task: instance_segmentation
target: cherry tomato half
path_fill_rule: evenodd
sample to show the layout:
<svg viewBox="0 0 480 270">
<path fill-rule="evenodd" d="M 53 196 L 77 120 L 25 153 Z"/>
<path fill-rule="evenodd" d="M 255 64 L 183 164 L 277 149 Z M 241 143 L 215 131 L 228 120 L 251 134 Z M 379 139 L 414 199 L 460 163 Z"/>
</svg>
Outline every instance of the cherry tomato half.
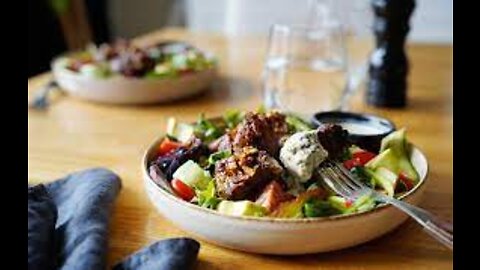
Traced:
<svg viewBox="0 0 480 270">
<path fill-rule="evenodd" d="M 349 170 L 353 168 L 354 167 L 360 166 L 364 166 L 365 164 L 376 156 L 375 154 L 367 151 L 359 151 L 352 154 L 352 159 L 348 160 L 344 162 L 344 167 L 348 169 Z"/>
<path fill-rule="evenodd" d="M 181 143 L 173 141 L 167 138 L 165 138 L 160 145 L 158 150 L 158 154 L 161 156 L 165 155 L 178 148 L 182 145 Z"/>
<path fill-rule="evenodd" d="M 357 158 L 356 160 L 354 157 L 354 159 L 346 160 L 343 164 L 346 169 L 350 170 L 354 167 L 361 166 L 361 165 Z"/>
<path fill-rule="evenodd" d="M 361 165 L 365 165 L 365 164 L 376 156 L 376 154 L 366 151 L 360 151 L 355 153 L 351 156 L 355 159 L 359 159 L 358 160 Z"/>
<path fill-rule="evenodd" d="M 190 201 L 195 195 L 195 193 L 193 189 L 184 183 L 180 180 L 176 179 L 173 179 L 171 182 L 172 187 L 176 194 L 184 200 L 186 201 Z"/>
<path fill-rule="evenodd" d="M 399 175 L 398 180 L 402 182 L 406 188 L 408 192 L 408 190 L 410 190 L 414 187 L 414 183 L 412 179 L 410 179 L 407 175 L 402 172 Z"/>
<path fill-rule="evenodd" d="M 348 198 L 345 202 L 345 207 L 348 208 L 352 206 L 353 205 L 353 201 L 349 199 Z"/>
</svg>

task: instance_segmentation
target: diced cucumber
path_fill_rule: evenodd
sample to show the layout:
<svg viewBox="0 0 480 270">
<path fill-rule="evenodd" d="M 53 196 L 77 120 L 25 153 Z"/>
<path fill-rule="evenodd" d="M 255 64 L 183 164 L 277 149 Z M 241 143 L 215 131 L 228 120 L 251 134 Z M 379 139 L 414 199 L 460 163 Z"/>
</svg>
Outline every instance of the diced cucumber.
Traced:
<svg viewBox="0 0 480 270">
<path fill-rule="evenodd" d="M 238 216 L 254 216 L 258 217 L 265 216 L 267 212 L 265 208 L 252 202 L 247 200 L 239 201 L 230 201 L 224 200 L 219 203 L 217 207 L 217 211 L 224 214 Z"/>
<path fill-rule="evenodd" d="M 191 125 L 184 123 L 177 123 L 176 119 L 172 117 L 168 119 L 167 124 L 167 135 L 168 135 L 175 138 L 179 141 L 184 143 L 190 140 L 191 138 L 194 134 L 194 127 Z"/>
<path fill-rule="evenodd" d="M 173 179 L 178 179 L 191 187 L 198 188 L 196 189 L 204 190 L 212 179 L 209 172 L 202 169 L 198 164 L 191 160 L 188 160 L 175 171 L 173 175 Z"/>
</svg>

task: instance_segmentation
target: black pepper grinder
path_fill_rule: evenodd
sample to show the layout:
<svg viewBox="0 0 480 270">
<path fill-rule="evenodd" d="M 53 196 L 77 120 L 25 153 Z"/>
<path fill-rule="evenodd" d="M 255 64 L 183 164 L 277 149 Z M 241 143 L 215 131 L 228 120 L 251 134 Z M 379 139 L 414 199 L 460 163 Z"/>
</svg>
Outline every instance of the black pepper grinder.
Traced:
<svg viewBox="0 0 480 270">
<path fill-rule="evenodd" d="M 367 93 L 367 103 L 374 106 L 385 107 L 405 107 L 407 102 L 407 77 L 409 69 L 409 63 L 404 48 L 406 37 L 410 29 L 409 21 L 415 7 L 415 0 L 372 0 L 371 4 L 375 15 L 373 27 L 376 41 L 376 47 L 370 57 L 369 66 L 369 79 Z"/>
</svg>

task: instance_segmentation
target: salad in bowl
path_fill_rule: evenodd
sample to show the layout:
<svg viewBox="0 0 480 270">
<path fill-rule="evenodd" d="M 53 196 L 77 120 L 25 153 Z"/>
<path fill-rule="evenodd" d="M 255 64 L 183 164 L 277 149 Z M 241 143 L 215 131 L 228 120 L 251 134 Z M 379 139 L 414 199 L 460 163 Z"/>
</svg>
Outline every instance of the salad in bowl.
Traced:
<svg viewBox="0 0 480 270">
<path fill-rule="evenodd" d="M 56 63 L 57 66 L 79 75 L 91 78 L 104 79 L 117 76 L 121 76 L 129 78 L 140 78 L 155 79 L 176 78 L 180 76 L 213 68 L 216 64 L 216 60 L 212 55 L 202 51 L 188 44 L 176 41 L 160 42 L 144 48 L 137 46 L 126 40 L 118 40 L 110 44 L 106 43 L 100 44 L 99 46 L 93 45 L 88 46 L 85 50 L 67 55 L 58 59 Z"/>
<path fill-rule="evenodd" d="M 105 43 L 98 46 L 92 45 L 82 51 L 69 53 L 55 59 L 52 63 L 52 68 L 55 80 L 61 88 L 69 94 L 82 99 L 99 103 L 116 104 L 128 104 L 133 105 L 162 103 L 193 96 L 207 90 L 218 77 L 217 72 L 218 66 L 217 59 L 211 54 L 186 43 L 178 41 L 166 41 L 158 42 L 151 46 L 141 47 L 125 40 L 120 40 L 110 44 Z"/>
<path fill-rule="evenodd" d="M 383 138 L 380 151 L 375 153 L 364 150 L 350 142 L 347 130 L 336 124 L 325 124 L 315 127 L 298 117 L 276 111 L 261 110 L 245 112 L 230 110 L 222 117 L 207 120 L 202 114 L 196 123 L 180 123 L 174 118 L 168 119 L 167 136 L 160 140 L 146 162 L 149 177 L 159 186 L 182 200 L 199 207 L 216 211 L 222 215 L 277 219 L 296 219 L 338 216 L 370 211 L 379 205 L 368 195 L 363 195 L 352 201 L 337 194 L 325 184 L 318 170 L 326 160 L 338 161 L 357 178 L 368 186 L 389 196 L 399 197 L 415 188 L 421 180 L 419 175 L 410 158 L 410 146 L 405 136 L 405 129 L 396 130 Z"/>
</svg>

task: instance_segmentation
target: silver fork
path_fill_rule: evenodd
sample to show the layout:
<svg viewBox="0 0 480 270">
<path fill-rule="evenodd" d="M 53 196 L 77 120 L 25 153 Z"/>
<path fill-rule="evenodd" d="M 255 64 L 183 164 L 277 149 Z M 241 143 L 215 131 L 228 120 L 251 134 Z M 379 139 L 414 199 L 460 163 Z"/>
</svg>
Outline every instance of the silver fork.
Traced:
<svg viewBox="0 0 480 270">
<path fill-rule="evenodd" d="M 366 194 L 370 194 L 375 201 L 382 203 L 388 203 L 403 211 L 423 226 L 427 233 L 452 250 L 453 250 L 453 224 L 441 220 L 425 210 L 371 189 L 361 182 L 339 163 L 334 161 L 325 161 L 318 170 L 327 185 L 334 191 L 345 198 L 354 199 Z"/>
</svg>

